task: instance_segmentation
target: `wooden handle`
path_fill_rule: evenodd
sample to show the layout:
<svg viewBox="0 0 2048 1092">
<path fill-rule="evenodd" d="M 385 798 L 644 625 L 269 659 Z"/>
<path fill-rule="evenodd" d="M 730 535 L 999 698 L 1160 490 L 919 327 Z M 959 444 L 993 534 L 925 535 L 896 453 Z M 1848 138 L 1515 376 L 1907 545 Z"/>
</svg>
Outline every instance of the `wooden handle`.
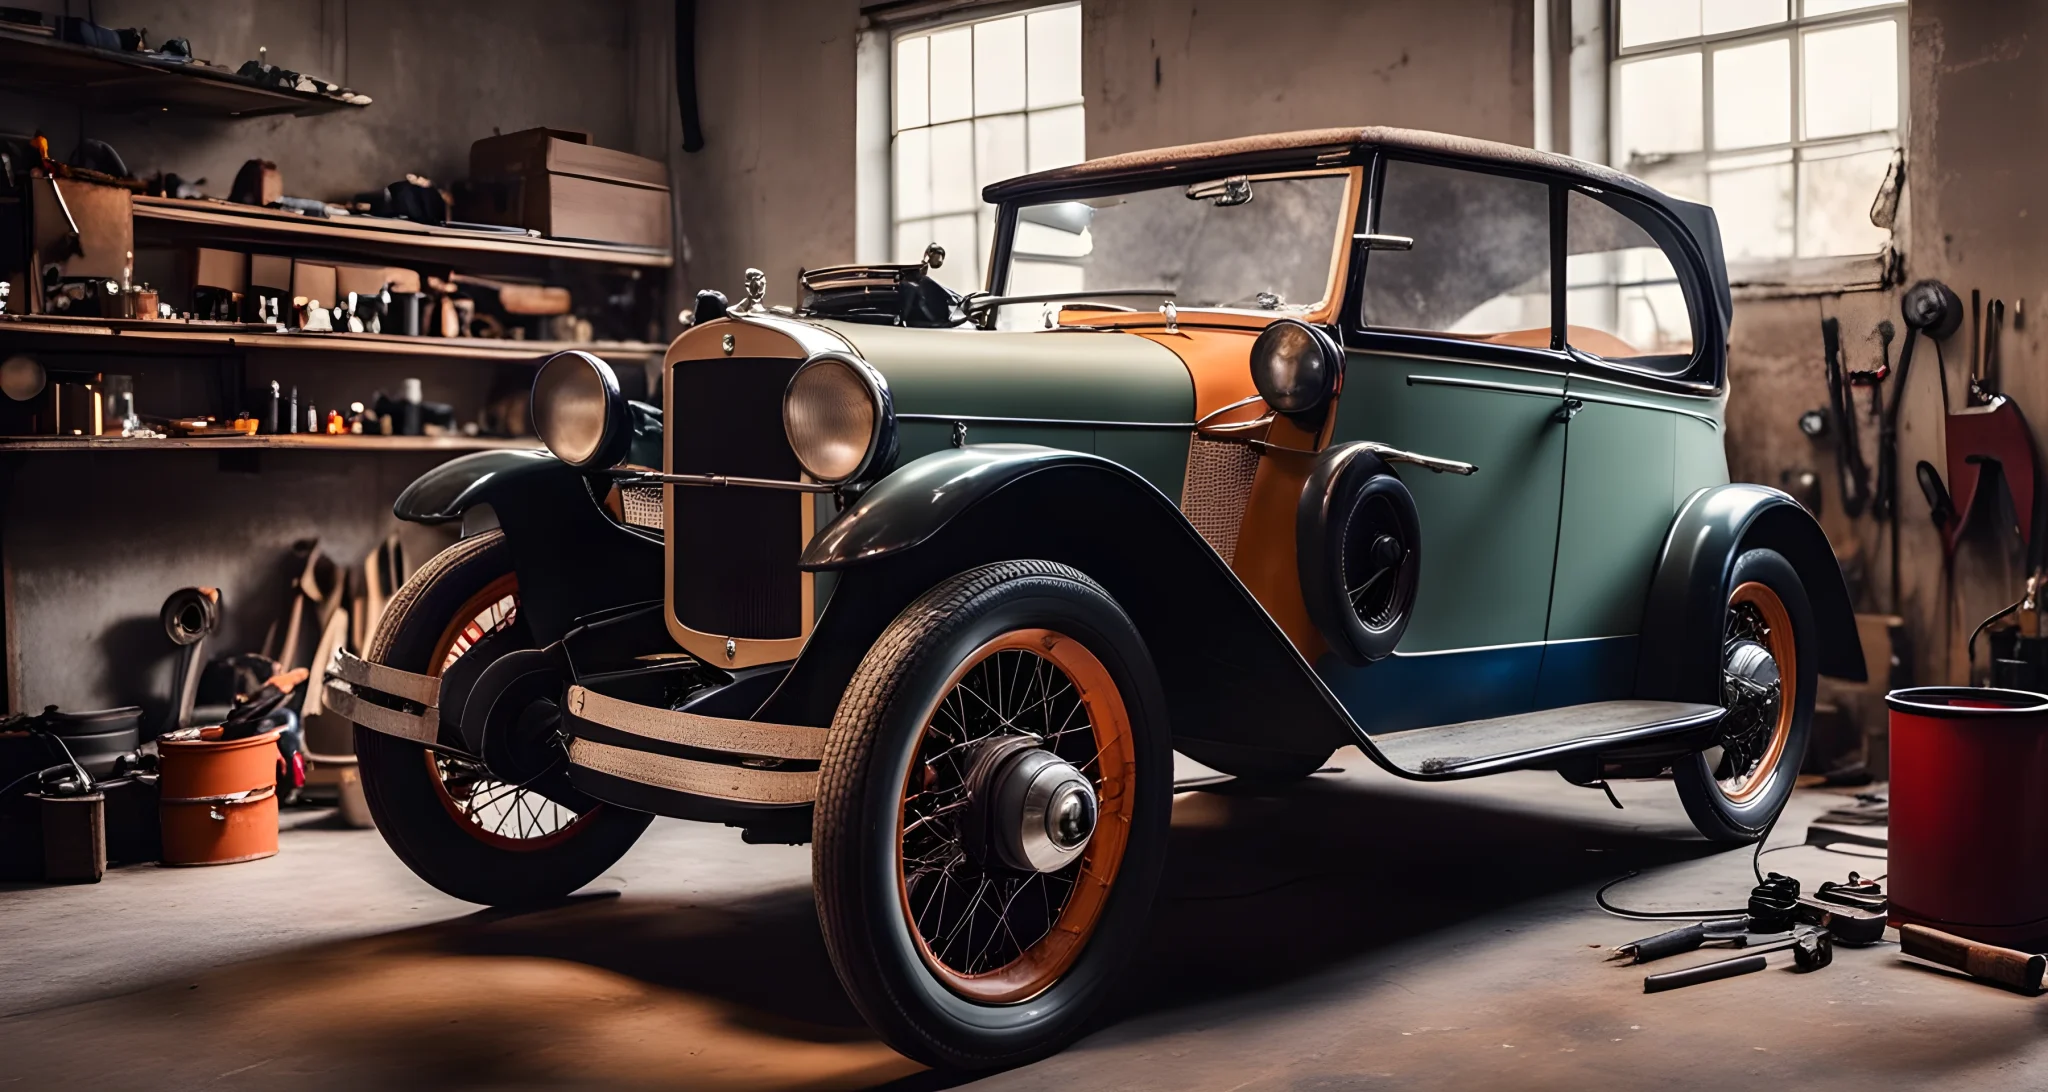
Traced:
<svg viewBox="0 0 2048 1092">
<path fill-rule="evenodd" d="M 1973 977 L 1995 982 L 2030 992 L 2040 991 L 2048 964 L 2048 957 L 1976 942 L 1938 930 L 1918 925 L 1900 925 L 1901 949 L 1905 954 L 1963 971 Z"/>
</svg>

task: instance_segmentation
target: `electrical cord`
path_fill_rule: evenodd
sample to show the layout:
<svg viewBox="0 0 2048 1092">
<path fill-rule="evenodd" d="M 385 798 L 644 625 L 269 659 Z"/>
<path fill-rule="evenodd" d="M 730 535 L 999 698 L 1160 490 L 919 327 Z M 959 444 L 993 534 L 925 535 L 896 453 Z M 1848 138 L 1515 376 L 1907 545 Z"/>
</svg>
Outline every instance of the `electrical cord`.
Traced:
<svg viewBox="0 0 2048 1092">
<path fill-rule="evenodd" d="M 1641 874 L 1641 870 L 1632 870 L 1602 886 L 1596 893 L 1595 900 L 1600 909 L 1613 916 L 1638 920 L 1694 920 L 1750 914 L 1757 894 L 1771 886 L 1760 866 L 1760 858 L 1777 820 L 1775 815 L 1756 842 L 1752 858 L 1752 871 L 1758 883 L 1750 904 L 1735 908 L 1705 909 L 1692 909 L 1677 911 L 1638 911 L 1616 906 L 1606 900 L 1606 895 L 1612 888 Z"/>
<path fill-rule="evenodd" d="M 60 764 L 33 771 L 17 778 L 0 789 L 0 800 L 3 800 L 12 794 L 15 789 L 26 782 L 39 779 L 53 771 L 64 770 L 66 766 Z"/>
</svg>

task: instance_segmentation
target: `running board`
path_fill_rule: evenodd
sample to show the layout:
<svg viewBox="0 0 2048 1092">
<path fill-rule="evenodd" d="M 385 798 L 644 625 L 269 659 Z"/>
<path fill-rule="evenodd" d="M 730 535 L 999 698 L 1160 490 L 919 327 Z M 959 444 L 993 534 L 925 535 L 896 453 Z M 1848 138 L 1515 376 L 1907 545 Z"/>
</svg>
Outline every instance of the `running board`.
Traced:
<svg viewBox="0 0 2048 1092">
<path fill-rule="evenodd" d="M 1562 760 L 1650 744 L 1671 744 L 1675 750 L 1707 745 L 1725 710 L 1717 706 L 1666 701 L 1620 700 L 1561 707 L 1505 717 L 1464 722 L 1373 736 L 1370 740 L 1386 760 L 1410 774 L 1430 779 L 1452 779 L 1550 765 Z"/>
</svg>

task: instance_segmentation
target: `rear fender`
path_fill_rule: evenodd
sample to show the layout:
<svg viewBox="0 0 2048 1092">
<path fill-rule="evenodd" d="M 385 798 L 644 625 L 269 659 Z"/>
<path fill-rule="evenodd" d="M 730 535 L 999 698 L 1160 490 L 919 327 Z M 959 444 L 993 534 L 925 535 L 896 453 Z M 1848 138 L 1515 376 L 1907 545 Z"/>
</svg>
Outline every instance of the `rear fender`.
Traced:
<svg viewBox="0 0 2048 1092">
<path fill-rule="evenodd" d="M 1851 602 L 1832 548 L 1814 518 L 1786 493 L 1758 485 L 1732 484 L 1698 490 L 1685 502 L 1668 533 L 1646 604 L 1637 685 L 1638 696 L 1719 704 L 1722 620 L 1734 561 L 1744 551 L 1766 547 L 1783 555 L 1796 571 L 1810 600 L 1816 623 L 1817 668 L 1821 675 L 1864 682 L 1866 670 Z"/>
<path fill-rule="evenodd" d="M 1072 565 L 1101 584 L 1135 621 L 1161 674 L 1176 737 L 1310 754 L 1353 742 L 1387 766 L 1263 609 L 1169 499 L 1134 472 L 1097 456 L 1028 445 L 987 444 L 940 452 L 915 461 L 880 482 L 818 535 L 802 557 L 803 568 L 837 573 L 831 599 L 799 660 L 756 717 L 790 724 L 829 725 L 846 682 L 885 628 L 914 598 L 947 577 L 988 563 L 1037 558 Z"/>
<path fill-rule="evenodd" d="M 456 521 L 473 508 L 488 506 L 507 537 L 519 580 L 520 609 L 540 647 L 558 640 L 573 628 L 576 619 L 630 604 L 663 599 L 663 540 L 617 523 L 601 508 L 584 474 L 542 451 L 483 451 L 454 459 L 422 475 L 402 492 L 392 508 L 398 519 L 429 524 Z"/>
</svg>

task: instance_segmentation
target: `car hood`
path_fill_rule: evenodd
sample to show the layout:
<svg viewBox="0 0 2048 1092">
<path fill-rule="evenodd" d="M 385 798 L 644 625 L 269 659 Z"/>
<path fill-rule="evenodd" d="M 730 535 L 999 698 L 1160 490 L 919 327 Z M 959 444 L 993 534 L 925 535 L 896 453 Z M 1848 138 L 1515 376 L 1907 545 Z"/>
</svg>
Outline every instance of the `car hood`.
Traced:
<svg viewBox="0 0 2048 1092">
<path fill-rule="evenodd" d="M 1037 421 L 1108 422 L 1192 425 L 1196 393 L 1187 367 L 1175 353 L 1152 340 L 1132 334 L 1101 330 L 987 331 L 975 329 L 915 329 L 836 321 L 814 322 L 845 341 L 887 379 L 897 415 Z"/>
</svg>

